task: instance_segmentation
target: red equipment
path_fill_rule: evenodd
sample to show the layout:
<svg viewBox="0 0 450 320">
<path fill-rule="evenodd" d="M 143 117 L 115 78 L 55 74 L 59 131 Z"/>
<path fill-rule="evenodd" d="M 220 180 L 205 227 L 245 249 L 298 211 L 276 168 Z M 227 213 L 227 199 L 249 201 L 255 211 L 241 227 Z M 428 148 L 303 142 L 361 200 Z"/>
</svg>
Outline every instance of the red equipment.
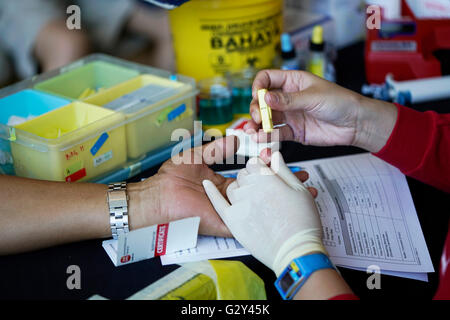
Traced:
<svg viewBox="0 0 450 320">
<path fill-rule="evenodd" d="M 402 19 L 389 21 L 382 19 L 381 30 L 368 30 L 365 51 L 366 76 L 368 83 L 373 84 L 385 83 L 386 74 L 393 74 L 394 78 L 399 81 L 441 76 L 450 74 L 450 19 L 417 19 L 405 0 L 402 0 Z"/>
</svg>

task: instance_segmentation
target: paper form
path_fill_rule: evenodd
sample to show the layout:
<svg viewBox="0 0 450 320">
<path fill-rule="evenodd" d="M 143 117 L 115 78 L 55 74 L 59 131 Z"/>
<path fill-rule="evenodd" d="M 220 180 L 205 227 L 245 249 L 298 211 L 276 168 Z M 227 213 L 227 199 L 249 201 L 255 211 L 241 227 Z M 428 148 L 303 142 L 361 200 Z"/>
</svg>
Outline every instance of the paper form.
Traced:
<svg viewBox="0 0 450 320">
<path fill-rule="evenodd" d="M 316 188 L 319 192 L 316 200 L 323 227 L 323 241 L 334 264 L 340 266 L 365 270 L 372 265 L 378 266 L 381 270 L 392 271 L 399 277 L 405 272 L 413 273 L 409 277 L 425 280 L 424 276 L 417 273 L 435 272 L 432 264 L 405 176 L 396 168 L 370 154 L 359 154 L 350 156 L 307 161 L 289 164 L 293 166 L 300 166 L 309 173 L 309 179 L 305 184 Z M 200 237 L 197 248 L 174 253 L 161 258 L 163 264 L 188 262 L 203 259 L 214 259 L 245 254 L 245 250 L 233 240 L 227 238 L 226 243 L 232 243 L 228 247 L 215 245 L 226 240 L 222 238 Z"/>
<path fill-rule="evenodd" d="M 199 234 L 197 242 L 197 247 L 190 249 L 178 251 L 172 254 L 168 254 L 160 258 L 163 265 L 205 260 L 241 256 L 250 254 L 238 241 L 232 238 L 201 236 Z"/>
<path fill-rule="evenodd" d="M 309 179 L 305 185 L 315 187 L 320 191 L 316 200 L 323 227 L 323 241 L 334 263 L 338 265 L 366 268 L 372 264 L 378 265 L 381 269 L 404 272 L 433 272 L 434 270 L 423 235 L 405 176 L 396 168 L 370 154 L 362 154 L 350 156 L 312 161 L 300 163 L 309 174 Z"/>
<path fill-rule="evenodd" d="M 405 278 L 422 281 L 427 282 L 428 282 L 428 273 L 407 272 L 391 271 L 385 270 L 381 270 L 380 272 L 381 274 L 386 275 Z M 367 269 L 354 267 L 345 266 L 341 266 L 339 267 L 346 268 L 358 271 L 367 272 Z M 373 274 L 372 270 L 369 274 Z"/>
</svg>

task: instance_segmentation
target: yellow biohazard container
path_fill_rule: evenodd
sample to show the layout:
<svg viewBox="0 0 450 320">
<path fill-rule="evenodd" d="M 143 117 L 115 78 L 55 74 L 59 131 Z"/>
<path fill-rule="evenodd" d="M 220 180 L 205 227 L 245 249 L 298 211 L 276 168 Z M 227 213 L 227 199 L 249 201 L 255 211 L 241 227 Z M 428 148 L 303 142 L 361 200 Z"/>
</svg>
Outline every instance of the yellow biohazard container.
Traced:
<svg viewBox="0 0 450 320">
<path fill-rule="evenodd" d="M 185 263 L 179 268 L 145 288 L 131 296 L 126 300 L 267 300 L 264 282 L 260 277 L 240 261 L 222 260 L 205 260 L 203 261 Z"/>
<path fill-rule="evenodd" d="M 10 144 L 16 175 L 36 179 L 71 182 L 88 180 L 107 172 L 126 162 L 127 157 L 126 148 L 125 130 L 123 124 L 124 116 L 116 112 L 80 102 L 75 102 L 23 123 L 15 127 L 15 143 Z"/>
<path fill-rule="evenodd" d="M 178 72 L 193 77 L 197 80 L 223 75 L 227 72 L 240 70 L 250 67 L 259 69 L 271 67 L 276 54 L 276 50 L 282 30 L 282 16 L 283 0 L 192 0 L 169 12 L 174 44 Z"/>
</svg>

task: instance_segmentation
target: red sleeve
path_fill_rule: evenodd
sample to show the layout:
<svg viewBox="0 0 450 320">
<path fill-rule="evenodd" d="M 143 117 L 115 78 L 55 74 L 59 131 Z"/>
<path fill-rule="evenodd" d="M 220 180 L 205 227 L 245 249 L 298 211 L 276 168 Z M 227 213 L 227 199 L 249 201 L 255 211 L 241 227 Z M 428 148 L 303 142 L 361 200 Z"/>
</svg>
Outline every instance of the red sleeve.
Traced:
<svg viewBox="0 0 450 320">
<path fill-rule="evenodd" d="M 442 190 L 450 193 L 450 114 L 438 114 L 432 111 L 420 112 L 414 110 L 397 104 L 398 112 L 398 116 L 396 124 L 392 133 L 386 145 L 375 155 L 380 158 L 398 168 L 405 174 L 416 179 Z"/>
<path fill-rule="evenodd" d="M 343 295 L 339 295 L 329 299 L 330 300 L 359 300 L 359 299 L 356 295 L 352 294 L 341 294 Z"/>
</svg>

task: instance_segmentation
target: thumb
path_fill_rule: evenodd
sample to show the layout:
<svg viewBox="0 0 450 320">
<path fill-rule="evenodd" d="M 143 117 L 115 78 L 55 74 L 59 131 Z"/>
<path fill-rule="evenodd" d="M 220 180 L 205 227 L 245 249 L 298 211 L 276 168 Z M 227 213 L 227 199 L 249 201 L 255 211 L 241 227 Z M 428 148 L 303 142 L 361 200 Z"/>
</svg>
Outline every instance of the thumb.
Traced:
<svg viewBox="0 0 450 320">
<path fill-rule="evenodd" d="M 265 99 L 266 103 L 273 109 L 279 111 L 286 111 L 305 110 L 309 107 L 317 104 L 317 93 L 311 92 L 313 91 L 309 89 L 305 89 L 307 90 L 296 92 L 286 92 L 277 90 L 266 92 Z"/>
<path fill-rule="evenodd" d="M 307 190 L 303 184 L 294 174 L 289 168 L 286 164 L 280 152 L 276 151 L 276 152 L 272 153 L 271 162 L 271 168 L 285 183 L 291 187 L 296 190 Z"/>
<path fill-rule="evenodd" d="M 224 220 L 225 212 L 228 207 L 230 207 L 230 204 L 228 202 L 214 184 L 209 180 L 203 180 L 202 184 L 208 197 L 214 208 L 222 219 L 223 220 Z"/>
</svg>

